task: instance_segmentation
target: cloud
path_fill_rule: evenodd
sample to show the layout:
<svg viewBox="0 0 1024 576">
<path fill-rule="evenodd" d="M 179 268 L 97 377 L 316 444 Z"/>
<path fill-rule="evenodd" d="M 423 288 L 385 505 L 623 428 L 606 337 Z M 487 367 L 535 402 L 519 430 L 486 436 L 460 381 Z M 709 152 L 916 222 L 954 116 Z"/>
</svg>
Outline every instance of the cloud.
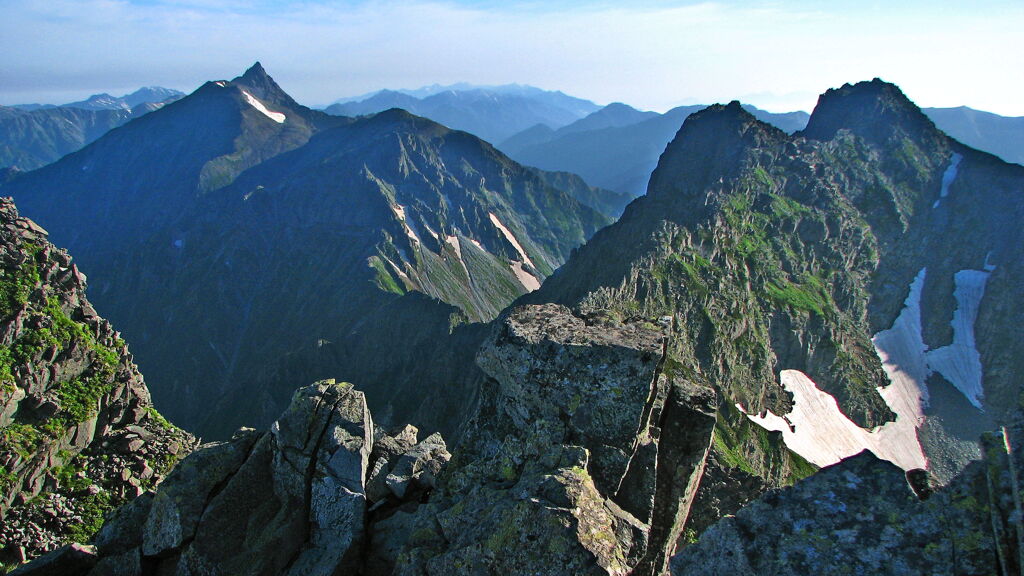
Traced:
<svg viewBox="0 0 1024 576">
<path fill-rule="evenodd" d="M 1006 114 L 1024 114 L 1024 105 L 1015 97 L 1024 87 L 1020 71 L 1024 62 L 1017 38 L 1024 27 L 1024 9 L 996 5 L 992 10 L 932 10 L 821 7 L 816 3 L 683 3 L 654 0 L 640 4 L 576 2 L 441 2 L 435 1 L 257 2 L 178 0 L 53 0 L 46 2 L 7 0 L 0 28 L 0 102 L 38 100 L 65 101 L 100 91 L 128 91 L 146 83 L 190 90 L 206 80 L 233 76 L 258 59 L 298 100 L 315 105 L 384 87 L 409 88 L 431 83 L 528 83 L 606 102 L 624 101 L 643 108 L 664 109 L 683 102 L 712 102 L 741 98 L 774 110 L 812 107 L 815 95 L 830 87 L 879 76 L 899 84 L 922 105 L 969 105 Z"/>
</svg>

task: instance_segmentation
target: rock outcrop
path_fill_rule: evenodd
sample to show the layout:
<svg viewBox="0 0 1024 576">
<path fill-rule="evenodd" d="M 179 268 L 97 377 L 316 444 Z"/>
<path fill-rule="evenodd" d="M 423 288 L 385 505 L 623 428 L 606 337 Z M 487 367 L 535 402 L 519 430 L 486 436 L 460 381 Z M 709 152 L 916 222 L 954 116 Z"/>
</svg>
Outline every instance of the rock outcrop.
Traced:
<svg viewBox="0 0 1024 576">
<path fill-rule="evenodd" d="M 414 513 L 392 521 L 415 527 L 395 561 L 394 574 L 660 574 L 684 527 L 712 440 L 716 399 L 713 390 L 690 385 L 664 366 L 669 326 L 635 322 L 617 322 L 576 316 L 563 306 L 549 305 L 517 308 L 509 312 L 480 351 L 477 362 L 490 376 L 482 392 L 481 406 L 436 493 Z"/>
<path fill-rule="evenodd" d="M 417 429 L 408 426 L 392 437 L 375 430 L 363 394 L 348 384 L 322 381 L 297 391 L 287 411 L 265 433 L 243 428 L 229 441 L 205 444 L 182 461 L 154 493 L 148 493 L 120 509 L 96 536 L 93 548 L 63 548 L 24 567 L 21 574 L 42 574 L 56 566 L 64 575 L 208 574 L 212 575 L 301 574 L 305 575 L 359 573 L 369 554 L 371 508 L 376 515 L 393 508 L 412 505 L 431 490 L 449 455 L 438 434 L 417 442 Z"/>
<path fill-rule="evenodd" d="M 1019 480 L 1024 471 L 1019 455 L 1014 453 L 1024 439 L 1024 429 L 1018 427 L 985 437 L 982 444 L 986 458 L 968 466 L 959 476 L 934 492 L 917 481 L 917 494 L 906 481 L 919 475 L 910 475 L 866 451 L 823 470 L 789 488 L 767 494 L 708 529 L 699 540 L 671 559 L 672 576 L 706 576 L 724 574 L 887 574 L 899 575 L 1020 574 L 1024 524 L 1021 517 Z"/>
<path fill-rule="evenodd" d="M 46 232 L 30 220 L 21 218 L 10 199 L 0 199 L 0 428 L 0 546 L 7 562 L 23 561 L 71 540 L 85 541 L 101 526 L 105 513 L 160 482 L 179 457 L 188 453 L 194 443 L 192 437 L 169 424 L 153 407 L 147 389 L 124 342 L 107 322 L 98 316 L 85 296 L 85 279 L 66 253 L 48 242 Z"/>
</svg>

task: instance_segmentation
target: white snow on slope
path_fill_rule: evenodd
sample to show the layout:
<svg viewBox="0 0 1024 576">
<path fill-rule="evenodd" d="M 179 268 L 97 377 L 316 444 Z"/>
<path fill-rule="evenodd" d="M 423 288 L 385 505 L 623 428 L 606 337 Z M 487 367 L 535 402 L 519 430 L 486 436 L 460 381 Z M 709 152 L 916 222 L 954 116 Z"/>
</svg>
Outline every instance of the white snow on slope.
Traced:
<svg viewBox="0 0 1024 576">
<path fill-rule="evenodd" d="M 946 198 L 949 193 L 949 189 L 956 177 L 958 172 L 958 166 L 964 157 L 961 154 L 954 152 L 951 156 L 949 165 L 943 174 L 940 193 L 940 199 L 935 201 L 933 208 L 939 205 L 941 198 Z"/>
<path fill-rule="evenodd" d="M 539 280 L 524 269 L 522 262 L 514 261 L 509 263 L 512 270 L 521 284 L 530 292 L 534 291 L 540 288 L 541 284 Z"/>
<path fill-rule="evenodd" d="M 516 238 L 507 227 L 505 227 L 499 219 L 490 211 L 488 214 L 492 222 L 512 245 L 521 257 L 522 261 L 528 264 L 532 267 L 535 267 L 533 263 L 526 253 L 525 251 Z"/>
<path fill-rule="evenodd" d="M 462 260 L 462 254 L 461 245 L 459 239 L 456 235 L 445 236 L 445 242 L 451 246 L 455 251 L 457 256 L 460 261 Z"/>
<path fill-rule="evenodd" d="M 284 123 L 286 119 L 285 114 L 271 111 L 261 102 L 246 91 L 243 90 L 242 92 L 248 103 L 256 109 L 271 119 L 278 123 Z"/>
<path fill-rule="evenodd" d="M 926 269 L 922 268 L 910 285 L 909 293 L 904 302 L 904 307 L 890 329 L 879 332 L 872 339 L 875 350 L 890 381 L 890 386 L 880 389 L 880 393 L 895 413 L 919 420 L 924 417 L 924 408 L 928 406 L 929 396 L 926 380 L 930 371 L 926 362 L 925 352 L 927 348 L 923 341 L 920 304 L 921 296 L 926 276 Z"/>
<path fill-rule="evenodd" d="M 975 345 L 974 325 L 990 272 L 966 269 L 957 273 L 954 277 L 956 287 L 954 293 L 958 305 L 951 323 L 954 332 L 953 341 L 950 345 L 929 351 L 927 355 L 928 364 L 931 369 L 940 373 L 951 383 L 978 409 L 982 409 L 983 390 L 982 385 L 982 369 L 979 353 Z"/>
<path fill-rule="evenodd" d="M 975 344 L 973 328 L 989 272 L 969 269 L 958 272 L 954 277 L 956 287 L 954 294 L 958 304 L 952 322 L 954 336 L 952 345 L 929 351 L 922 337 L 921 298 L 927 270 L 922 268 L 910 285 L 903 309 L 891 328 L 875 335 L 872 341 L 890 382 L 889 386 L 878 388 L 878 392 L 896 415 L 896 420 L 869 431 L 859 427 L 841 413 L 834 398 L 817 388 L 814 382 L 800 371 L 783 370 L 780 379 L 785 389 L 794 395 L 794 410 L 782 418 L 768 411 L 763 416 L 747 414 L 751 420 L 769 430 L 781 431 L 788 447 L 815 464 L 827 465 L 866 449 L 906 470 L 926 467 L 927 461 L 915 431 L 923 424 L 929 399 L 927 378 L 934 371 L 941 373 L 978 409 L 982 409 L 982 368 Z M 995 269 L 986 259 L 985 270 Z"/>
<path fill-rule="evenodd" d="M 817 466 L 827 466 L 867 449 L 882 459 L 892 462 L 905 470 L 925 467 L 927 462 L 916 436 L 916 424 L 913 419 L 899 416 L 895 421 L 871 430 L 861 428 L 847 418 L 840 410 L 834 397 L 818 389 L 816 384 L 802 372 L 794 370 L 782 370 L 780 377 L 783 387 L 794 395 L 794 410 L 782 418 L 767 410 L 764 416 L 748 414 L 748 418 L 768 430 L 782 432 L 786 446 Z"/>
<path fill-rule="evenodd" d="M 434 239 L 439 241 L 440 239 L 439 235 L 431 228 L 428 224 L 424 223 L 424 226 L 428 234 L 434 238 Z"/>
<path fill-rule="evenodd" d="M 396 216 L 402 223 L 406 234 L 413 243 L 414 246 L 420 244 L 420 239 L 414 224 L 406 217 L 404 206 L 396 204 L 391 206 L 392 209 Z"/>
<path fill-rule="evenodd" d="M 385 256 L 381 255 L 380 257 L 388 263 L 392 268 L 402 279 L 407 280 L 409 279 L 403 269 L 390 259 Z"/>
</svg>

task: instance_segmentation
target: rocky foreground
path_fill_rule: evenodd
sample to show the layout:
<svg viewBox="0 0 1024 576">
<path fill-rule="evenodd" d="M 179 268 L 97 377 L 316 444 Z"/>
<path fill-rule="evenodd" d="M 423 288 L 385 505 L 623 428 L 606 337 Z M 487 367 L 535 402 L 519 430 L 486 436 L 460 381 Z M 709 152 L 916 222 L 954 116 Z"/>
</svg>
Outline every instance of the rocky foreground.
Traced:
<svg viewBox="0 0 1024 576">
<path fill-rule="evenodd" d="M 867 452 L 828 468 L 786 489 L 772 491 L 711 527 L 692 545 L 684 532 L 713 437 L 715 392 L 688 386 L 664 368 L 663 355 L 668 327 L 639 322 L 616 323 L 577 316 L 559 305 L 516 308 L 497 326 L 477 358 L 490 377 L 463 444 L 452 456 L 438 434 L 419 440 L 415 428 L 406 427 L 390 435 L 374 426 L 363 394 L 349 384 L 323 381 L 297 391 L 288 410 L 264 433 L 242 428 L 229 442 L 207 444 L 183 460 L 160 486 L 124 507 L 106 523 L 91 545 L 72 544 L 17 570 L 15 574 L 120 575 L 163 574 L 347 574 L 379 575 L 515 574 L 672 575 L 739 574 L 1011 574 L 1018 568 L 1019 494 L 1015 483 L 1024 470 L 1006 449 L 1024 440 L 1024 429 L 1013 428 L 985 443 L 986 460 L 972 465 L 948 486 L 934 491 L 922 470 L 909 474 Z"/>
</svg>

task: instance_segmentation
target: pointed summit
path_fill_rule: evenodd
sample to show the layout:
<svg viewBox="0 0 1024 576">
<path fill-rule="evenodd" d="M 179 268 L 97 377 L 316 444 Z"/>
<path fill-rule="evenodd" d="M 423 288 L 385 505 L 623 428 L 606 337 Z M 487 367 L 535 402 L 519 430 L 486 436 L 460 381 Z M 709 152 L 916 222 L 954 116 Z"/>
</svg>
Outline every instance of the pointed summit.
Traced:
<svg viewBox="0 0 1024 576">
<path fill-rule="evenodd" d="M 930 119 L 895 85 L 877 78 L 854 84 L 847 84 L 837 89 L 830 89 L 820 97 L 803 134 L 809 138 L 823 140 L 831 139 L 839 129 L 847 129 L 867 140 L 878 143 L 885 142 L 898 130 L 915 138 L 939 135 L 938 131 Z"/>
<path fill-rule="evenodd" d="M 270 79 L 265 69 L 259 61 L 256 61 L 252 66 L 245 71 L 241 78 L 244 79 L 263 79 L 265 78 Z"/>
<path fill-rule="evenodd" d="M 744 154 L 749 150 L 786 139 L 786 134 L 777 128 L 759 120 L 741 106 L 737 100 L 726 105 L 716 104 L 689 116 L 661 157 L 658 167 L 652 175 L 648 189 L 649 194 L 672 190 L 672 195 L 684 181 L 702 191 L 710 180 L 728 176 L 741 169 Z M 689 175 L 683 182 L 678 178 L 679 173 Z"/>
<path fill-rule="evenodd" d="M 274 105 L 295 108 L 300 107 L 274 80 L 266 71 L 258 60 L 239 77 L 234 79 L 230 82 L 244 89 L 263 102 Z"/>
</svg>

